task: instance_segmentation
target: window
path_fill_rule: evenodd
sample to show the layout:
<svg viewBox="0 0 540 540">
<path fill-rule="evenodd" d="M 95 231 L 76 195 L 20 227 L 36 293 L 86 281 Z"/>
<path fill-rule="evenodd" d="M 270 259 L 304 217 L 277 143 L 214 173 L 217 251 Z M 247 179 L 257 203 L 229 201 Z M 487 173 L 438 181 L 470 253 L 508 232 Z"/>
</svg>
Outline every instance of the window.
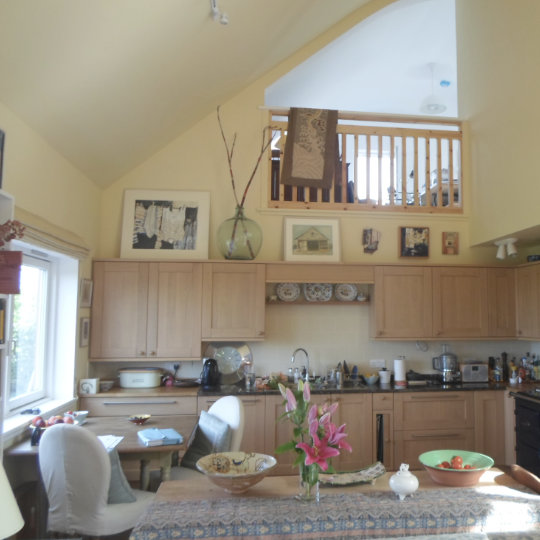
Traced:
<svg viewBox="0 0 540 540">
<path fill-rule="evenodd" d="M 74 374 L 76 343 L 78 275 L 78 261 L 71 257 L 40 248 L 36 249 L 26 243 L 13 241 L 12 249 L 23 250 L 23 261 L 21 271 L 21 294 L 9 296 L 7 315 L 7 339 L 5 349 L 7 369 L 4 409 L 5 416 L 16 414 L 23 408 L 35 408 L 49 401 L 73 399 L 74 393 Z"/>
</svg>

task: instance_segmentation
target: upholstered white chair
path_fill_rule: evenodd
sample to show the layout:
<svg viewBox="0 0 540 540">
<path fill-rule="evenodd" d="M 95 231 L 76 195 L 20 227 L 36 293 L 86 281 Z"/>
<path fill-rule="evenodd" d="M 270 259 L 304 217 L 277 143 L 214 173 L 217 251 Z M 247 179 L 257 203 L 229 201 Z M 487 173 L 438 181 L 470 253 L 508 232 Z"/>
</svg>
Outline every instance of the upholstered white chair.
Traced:
<svg viewBox="0 0 540 540">
<path fill-rule="evenodd" d="M 95 537 L 114 535 L 132 529 L 142 512 L 155 496 L 153 493 L 132 489 L 126 484 L 124 495 L 119 496 L 117 492 L 113 497 L 111 490 L 120 487 L 111 484 L 111 457 L 96 435 L 80 426 L 69 424 L 58 424 L 47 429 L 41 438 L 39 445 L 39 468 L 49 503 L 48 520 L 48 531 L 59 533 Z M 133 502 L 108 503 L 112 498 L 118 500 L 132 500 Z M 122 471 L 120 477 L 127 483 Z"/>
<path fill-rule="evenodd" d="M 201 473 L 194 467 L 197 458 L 210 453 L 224 451 L 240 451 L 242 442 L 244 429 L 244 409 L 242 401 L 238 397 L 230 395 L 219 398 L 209 409 L 208 413 L 202 411 L 194 438 L 188 451 L 182 460 L 179 466 L 171 468 L 170 480 L 186 479 L 195 477 Z"/>
</svg>

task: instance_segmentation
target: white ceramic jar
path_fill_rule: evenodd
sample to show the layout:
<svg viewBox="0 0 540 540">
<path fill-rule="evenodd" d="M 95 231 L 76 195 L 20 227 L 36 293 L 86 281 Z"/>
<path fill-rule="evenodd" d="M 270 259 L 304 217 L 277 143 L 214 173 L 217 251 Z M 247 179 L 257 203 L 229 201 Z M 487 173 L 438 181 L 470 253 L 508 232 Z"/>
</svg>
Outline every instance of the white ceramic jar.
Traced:
<svg viewBox="0 0 540 540">
<path fill-rule="evenodd" d="M 415 492 L 419 486 L 419 482 L 416 476 L 415 476 L 408 470 L 410 465 L 402 463 L 398 472 L 391 476 L 389 483 L 391 489 L 399 496 L 400 500 L 404 500 L 406 496 Z"/>
</svg>

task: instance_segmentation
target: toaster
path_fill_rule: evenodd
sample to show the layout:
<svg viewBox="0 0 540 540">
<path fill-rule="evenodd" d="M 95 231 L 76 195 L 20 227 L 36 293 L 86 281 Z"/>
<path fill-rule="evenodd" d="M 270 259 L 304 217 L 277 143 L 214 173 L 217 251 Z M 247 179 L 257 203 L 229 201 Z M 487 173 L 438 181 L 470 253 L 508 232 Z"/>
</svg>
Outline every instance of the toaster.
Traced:
<svg viewBox="0 0 540 540">
<path fill-rule="evenodd" d="M 472 382 L 488 382 L 488 364 L 482 363 L 469 363 L 467 364 L 461 364 L 460 368 L 462 381 L 463 383 Z"/>
</svg>

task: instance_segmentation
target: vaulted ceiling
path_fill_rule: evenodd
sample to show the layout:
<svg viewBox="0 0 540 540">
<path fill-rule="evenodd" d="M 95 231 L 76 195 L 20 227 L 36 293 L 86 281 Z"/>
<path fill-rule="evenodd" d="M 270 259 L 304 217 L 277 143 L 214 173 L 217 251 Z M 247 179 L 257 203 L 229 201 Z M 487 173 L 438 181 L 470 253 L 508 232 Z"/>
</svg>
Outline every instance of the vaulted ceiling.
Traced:
<svg viewBox="0 0 540 540">
<path fill-rule="evenodd" d="M 229 24 L 223 25 L 213 19 L 209 0 L 0 0 L 0 101 L 38 133 L 54 148 L 98 185 L 107 186 L 148 158 L 222 103 L 369 0 L 218 0 L 218 9 L 227 13 Z M 401 0 L 410 3 L 437 2 L 441 0 Z"/>
</svg>

